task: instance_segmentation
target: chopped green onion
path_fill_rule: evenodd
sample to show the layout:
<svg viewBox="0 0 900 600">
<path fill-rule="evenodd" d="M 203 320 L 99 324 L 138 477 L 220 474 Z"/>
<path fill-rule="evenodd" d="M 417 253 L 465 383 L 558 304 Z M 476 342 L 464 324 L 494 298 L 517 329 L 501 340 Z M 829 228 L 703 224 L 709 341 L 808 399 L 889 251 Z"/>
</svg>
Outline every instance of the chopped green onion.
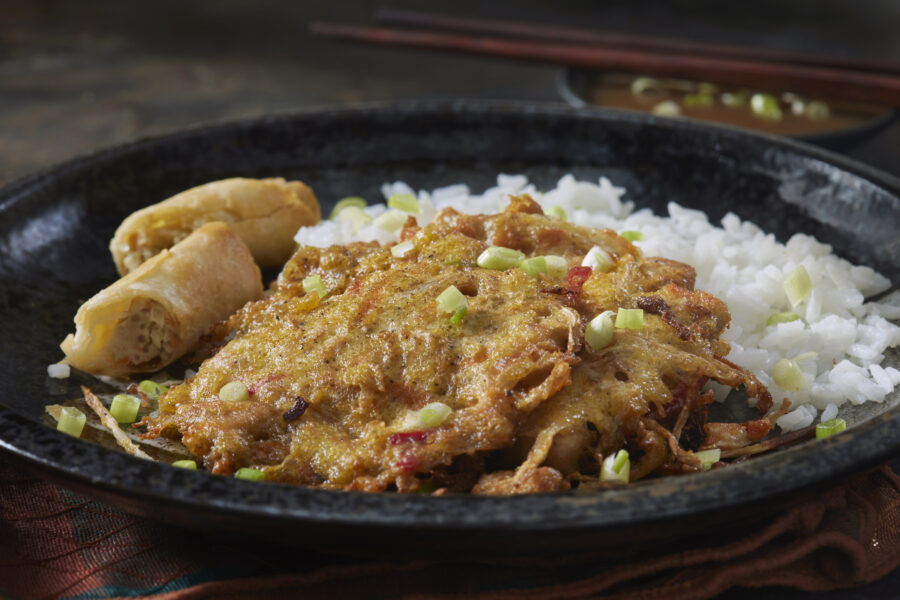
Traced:
<svg viewBox="0 0 900 600">
<path fill-rule="evenodd" d="M 567 221 L 567 216 L 565 211 L 562 207 L 558 206 L 554 206 L 550 208 L 545 210 L 543 213 L 551 218 L 563 221 Z"/>
<path fill-rule="evenodd" d="M 702 94 L 714 94 L 718 92 L 719 87 L 715 84 L 707 82 L 700 82 L 697 86 L 698 92 Z"/>
<path fill-rule="evenodd" d="M 747 97 L 745 93 L 729 93 L 727 92 L 722 94 L 720 98 L 723 105 L 732 108 L 744 107 L 747 103 Z"/>
<path fill-rule="evenodd" d="M 398 258 L 402 258 L 413 249 L 414 245 L 411 240 L 407 240 L 394 245 L 391 249 L 391 253 L 394 257 Z"/>
<path fill-rule="evenodd" d="M 452 411 L 451 407 L 441 402 L 433 402 L 426 405 L 417 412 L 417 428 L 430 429 L 440 426 L 445 421 Z"/>
<path fill-rule="evenodd" d="M 620 236 L 631 242 L 638 241 L 644 241 L 644 236 L 642 232 L 636 231 L 623 231 Z"/>
<path fill-rule="evenodd" d="M 351 206 L 342 210 L 337 216 L 336 220 L 341 223 L 348 221 L 352 223 L 354 234 L 362 227 L 373 221 L 372 217 L 370 215 L 360 208 L 355 206 Z"/>
<path fill-rule="evenodd" d="M 608 272 L 613 266 L 614 262 L 612 256 L 603 249 L 598 246 L 594 246 L 586 254 L 582 262 L 582 266 L 590 267 L 595 272 Z"/>
<path fill-rule="evenodd" d="M 113 399 L 109 411 L 119 424 L 130 424 L 135 421 L 142 401 L 138 397 L 128 394 L 117 394 Z"/>
<path fill-rule="evenodd" d="M 172 466 L 185 469 L 193 470 L 197 470 L 197 463 L 193 460 L 179 460 L 172 463 Z"/>
<path fill-rule="evenodd" d="M 799 99 L 794 99 L 790 104 L 792 114 L 796 116 L 802 116 L 805 111 L 805 104 L 803 100 Z"/>
<path fill-rule="evenodd" d="M 683 97 L 684 106 L 689 107 L 710 107 L 714 106 L 715 102 L 713 95 L 701 92 L 701 93 L 688 94 Z"/>
<path fill-rule="evenodd" d="M 807 103 L 805 107 L 804 113 L 807 118 L 814 120 L 824 120 L 830 116 L 830 111 L 829 107 L 826 103 L 819 101 L 812 101 Z"/>
<path fill-rule="evenodd" d="M 350 207 L 354 207 L 358 209 L 366 208 L 367 204 L 364 198 L 356 196 L 342 198 L 335 204 L 329 216 L 329 219 L 333 219 L 345 209 Z"/>
<path fill-rule="evenodd" d="M 249 400 L 249 392 L 245 384 L 240 381 L 232 381 L 222 386 L 219 391 L 219 399 L 225 402 L 241 402 Z"/>
<path fill-rule="evenodd" d="M 796 391 L 802 388 L 804 381 L 802 372 L 796 362 L 790 359 L 782 358 L 776 363 L 772 373 L 772 377 L 775 383 L 784 390 L 791 391 Z"/>
<path fill-rule="evenodd" d="M 391 209 L 374 219 L 373 224 L 380 229 L 390 232 L 394 232 L 402 228 L 407 221 L 408 215 L 400 210 Z"/>
<path fill-rule="evenodd" d="M 620 308 L 616 314 L 615 327 L 621 329 L 641 330 L 643 326 L 643 309 L 628 309 Z"/>
<path fill-rule="evenodd" d="M 234 475 L 235 478 L 253 481 L 260 481 L 265 480 L 265 473 L 259 470 L 251 468 L 240 468 Z"/>
<path fill-rule="evenodd" d="M 393 194 L 388 199 L 387 204 L 389 208 L 395 209 L 412 214 L 418 214 L 419 210 L 419 204 L 416 198 L 410 194 Z"/>
<path fill-rule="evenodd" d="M 710 469 L 714 463 L 719 462 L 721 455 L 721 450 L 717 448 L 709 450 L 694 452 L 694 456 L 700 461 L 701 467 L 704 471 Z"/>
<path fill-rule="evenodd" d="M 845 420 L 841 418 L 836 418 L 816 425 L 816 439 L 822 439 L 843 431 L 846 429 L 847 425 Z"/>
<path fill-rule="evenodd" d="M 568 263 L 564 257 L 556 255 L 546 255 L 544 258 L 546 262 L 547 272 L 548 276 L 554 279 L 560 279 L 566 276 L 569 270 Z"/>
<path fill-rule="evenodd" d="M 519 266 L 519 264 L 525 257 L 524 253 L 510 248 L 495 246 L 491 246 L 481 253 L 477 260 L 478 266 L 484 268 L 495 270 L 505 270 Z"/>
<path fill-rule="evenodd" d="M 62 407 L 60 413 L 57 425 L 57 430 L 75 437 L 80 437 L 86 422 L 86 415 L 78 409 L 73 407 Z"/>
<path fill-rule="evenodd" d="M 664 100 L 653 107 L 651 112 L 655 115 L 662 116 L 673 117 L 681 115 L 681 108 L 677 103 L 671 100 Z"/>
<path fill-rule="evenodd" d="M 641 96 L 646 94 L 649 92 L 659 93 L 663 91 L 663 86 L 659 80 L 649 77 L 637 77 L 632 82 L 630 87 L 632 95 Z"/>
<path fill-rule="evenodd" d="M 754 115 L 767 120 L 780 121 L 783 116 L 778 99 L 769 94 L 757 93 L 750 98 L 751 111 Z"/>
<path fill-rule="evenodd" d="M 524 259 L 519 263 L 518 267 L 530 275 L 535 277 L 540 273 L 547 273 L 547 262 L 545 256 L 537 256 L 532 258 Z"/>
<path fill-rule="evenodd" d="M 616 314 L 612 311 L 605 311 L 592 319 L 588 324 L 585 330 L 584 338 L 589 347 L 595 351 L 599 350 L 609 345 L 612 341 L 614 332 L 613 317 Z"/>
<path fill-rule="evenodd" d="M 327 293 L 324 284 L 319 275 L 311 275 L 303 279 L 302 284 L 304 291 L 308 294 L 317 293 L 320 299 L 324 298 Z"/>
<path fill-rule="evenodd" d="M 793 312 L 780 312 L 772 315 L 768 318 L 766 322 L 766 327 L 771 326 L 779 323 L 783 323 L 795 321 L 800 318 L 798 314 Z"/>
<path fill-rule="evenodd" d="M 138 390 L 150 399 L 152 400 L 156 400 L 163 394 L 168 391 L 168 388 L 150 380 L 143 380 L 138 385 Z"/>
<path fill-rule="evenodd" d="M 629 483 L 630 471 L 629 453 L 623 449 L 614 454 L 612 454 L 605 458 L 602 464 L 601 477 L 601 481 L 618 481 L 624 483 Z"/>
<path fill-rule="evenodd" d="M 783 281 L 783 288 L 792 306 L 796 306 L 808 297 L 812 289 L 812 284 L 808 273 L 804 266 L 800 265 L 788 274 Z"/>
<path fill-rule="evenodd" d="M 467 313 L 468 307 L 466 298 L 455 286 L 451 285 L 446 288 L 436 299 L 439 310 L 445 313 L 451 313 L 450 324 L 457 324 Z"/>
</svg>

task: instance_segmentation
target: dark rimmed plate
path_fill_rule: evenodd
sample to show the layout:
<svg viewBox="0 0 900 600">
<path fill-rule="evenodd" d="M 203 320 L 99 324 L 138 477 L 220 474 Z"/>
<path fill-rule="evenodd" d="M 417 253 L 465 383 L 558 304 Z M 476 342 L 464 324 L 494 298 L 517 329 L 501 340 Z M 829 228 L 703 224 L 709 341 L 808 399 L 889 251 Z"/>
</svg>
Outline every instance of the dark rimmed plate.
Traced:
<svg viewBox="0 0 900 600">
<path fill-rule="evenodd" d="M 827 440 L 804 443 L 734 467 L 698 475 L 641 482 L 622 490 L 503 498 L 455 497 L 435 498 L 333 492 L 234 480 L 143 461 L 58 433 L 41 422 L 44 405 L 78 394 L 74 381 L 49 380 L 45 366 L 61 357 L 57 344 L 71 328 L 78 305 L 116 277 L 106 246 L 117 224 L 131 211 L 201 182 L 232 176 L 287 176 L 307 180 L 325 203 L 350 194 L 376 199 L 381 182 L 400 179 L 425 188 L 466 180 L 476 190 L 492 185 L 497 172 L 527 173 L 539 186 L 551 186 L 564 172 L 593 178 L 602 174 L 628 189 L 631 200 L 662 213 L 668 200 L 705 210 L 716 220 L 731 210 L 784 238 L 803 230 L 833 244 L 838 254 L 880 270 L 896 284 L 900 279 L 900 181 L 829 153 L 786 140 L 694 123 L 612 111 L 585 111 L 529 104 L 464 102 L 330 109 L 202 127 L 107 150 L 16 182 L 0 190 L 0 439 L 0 448 L 55 480 L 139 514 L 194 527 L 255 534 L 336 551 L 362 551 L 359 540 L 380 540 L 368 550 L 380 554 L 453 554 L 489 557 L 617 549 L 676 538 L 740 518 L 762 518 L 798 499 L 800 493 L 886 459 L 900 451 L 900 399 L 895 392 L 887 402 L 853 412 L 848 432 Z"/>
</svg>

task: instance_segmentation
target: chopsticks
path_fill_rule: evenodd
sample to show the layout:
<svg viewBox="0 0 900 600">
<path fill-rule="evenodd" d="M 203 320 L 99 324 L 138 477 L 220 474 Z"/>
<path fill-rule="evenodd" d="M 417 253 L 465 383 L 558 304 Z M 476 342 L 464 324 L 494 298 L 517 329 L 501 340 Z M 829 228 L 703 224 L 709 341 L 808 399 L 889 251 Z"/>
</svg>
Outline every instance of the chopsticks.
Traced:
<svg viewBox="0 0 900 600">
<path fill-rule="evenodd" d="M 522 23 L 399 11 L 382 10 L 378 18 L 432 28 L 464 29 L 464 33 L 320 22 L 310 23 L 310 30 L 313 34 L 339 39 L 433 50 L 441 50 L 587 68 L 683 78 L 776 91 L 789 91 L 827 98 L 900 106 L 900 67 L 890 63 L 860 62 L 816 57 L 818 64 L 795 62 L 797 55 L 778 53 L 780 58 L 761 59 L 748 56 L 749 50 L 732 46 L 731 55 L 709 51 L 710 45 L 659 38 L 650 38 L 558 27 L 545 27 Z"/>
</svg>

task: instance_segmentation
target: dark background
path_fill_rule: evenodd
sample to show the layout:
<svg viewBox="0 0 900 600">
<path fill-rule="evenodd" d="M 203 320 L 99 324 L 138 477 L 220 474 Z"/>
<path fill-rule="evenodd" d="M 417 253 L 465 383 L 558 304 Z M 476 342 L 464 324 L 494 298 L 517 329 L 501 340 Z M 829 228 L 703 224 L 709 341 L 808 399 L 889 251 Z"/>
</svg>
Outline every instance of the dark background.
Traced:
<svg viewBox="0 0 900 600">
<path fill-rule="evenodd" d="M 99 2 L 93 1 L 0 2 L 0 185 L 62 160 L 122 142 L 199 123 L 338 103 L 426 99 L 479 98 L 561 102 L 557 87 L 562 68 L 492 59 L 353 45 L 313 38 L 306 34 L 307 22 L 317 19 L 365 23 L 378 6 L 386 6 L 584 26 L 717 42 L 754 45 L 844 56 L 900 60 L 900 0 L 759 0 L 739 2 L 701 0 L 655 1 L 620 0 L 564 2 L 528 0 L 509 2 L 467 0 L 420 2 L 393 0 L 386 5 L 372 0 L 280 2 L 265 0 Z M 850 156 L 900 176 L 900 123 L 895 123 L 847 149 Z M 738 590 L 725 595 L 732 600 L 758 598 L 886 599 L 900 596 L 900 572 L 883 581 L 857 590 L 824 594 Z"/>
</svg>

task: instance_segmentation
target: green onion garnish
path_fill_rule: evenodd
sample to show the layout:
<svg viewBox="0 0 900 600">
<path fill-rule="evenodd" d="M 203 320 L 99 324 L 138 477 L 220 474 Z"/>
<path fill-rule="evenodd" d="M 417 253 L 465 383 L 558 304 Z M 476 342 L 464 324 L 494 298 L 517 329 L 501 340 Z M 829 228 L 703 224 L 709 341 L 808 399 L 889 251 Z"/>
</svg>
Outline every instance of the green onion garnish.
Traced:
<svg viewBox="0 0 900 600">
<path fill-rule="evenodd" d="M 747 96 L 743 93 L 733 93 L 725 92 L 720 97 L 722 104 L 730 108 L 744 107 L 747 103 Z"/>
<path fill-rule="evenodd" d="M 783 323 L 795 321 L 799 319 L 799 315 L 793 312 L 780 312 L 772 315 L 767 319 L 766 324 L 767 327 L 780 323 Z"/>
<path fill-rule="evenodd" d="M 439 426 L 445 421 L 452 411 L 451 407 L 441 402 L 433 402 L 428 404 L 418 411 L 417 416 L 417 427 L 423 429 L 431 429 Z"/>
<path fill-rule="evenodd" d="M 629 453 L 623 449 L 605 458 L 602 464 L 601 477 L 601 481 L 618 481 L 624 483 L 629 483 L 630 470 Z"/>
<path fill-rule="evenodd" d="M 135 421 L 142 401 L 138 397 L 128 394 L 117 394 L 113 399 L 109 411 L 119 424 L 130 424 Z"/>
<path fill-rule="evenodd" d="M 796 306 L 808 297 L 812 289 L 812 284 L 809 275 L 804 266 L 800 265 L 788 274 L 783 281 L 783 288 L 792 306 Z"/>
<path fill-rule="evenodd" d="M 407 253 L 413 249 L 414 245 L 411 240 L 407 240 L 394 245 L 391 249 L 391 253 L 394 257 L 399 258 L 405 257 Z"/>
<path fill-rule="evenodd" d="M 152 400 L 158 400 L 159 396 L 168 391 L 168 388 L 150 380 L 143 380 L 138 385 L 139 391 Z"/>
<path fill-rule="evenodd" d="M 550 208 L 545 210 L 544 214 L 551 218 L 563 221 L 567 221 L 567 216 L 565 211 L 562 207 L 558 206 L 554 206 Z"/>
<path fill-rule="evenodd" d="M 453 314 L 450 319 L 451 324 L 456 324 L 467 314 L 467 299 L 455 286 L 451 285 L 444 290 L 436 299 L 438 307 L 441 312 Z"/>
<path fill-rule="evenodd" d="M 615 327 L 621 329 L 625 329 L 638 330 L 642 329 L 643 323 L 643 309 L 628 309 L 620 308 L 616 314 Z"/>
<path fill-rule="evenodd" d="M 612 256 L 607 252 L 598 246 L 594 246 L 586 254 L 582 262 L 582 266 L 590 267 L 595 272 L 608 272 L 613 266 L 614 262 Z"/>
<path fill-rule="evenodd" d="M 358 209 L 366 208 L 367 204 L 364 198 L 356 196 L 342 198 L 335 204 L 329 216 L 329 219 L 333 219 L 345 209 L 350 207 L 354 207 Z"/>
<path fill-rule="evenodd" d="M 477 263 L 479 267 L 495 270 L 506 270 L 517 266 L 525 257 L 524 253 L 510 248 L 495 246 L 491 246 L 484 251 L 477 259 Z"/>
<path fill-rule="evenodd" d="M 671 100 L 664 100 L 654 106 L 651 112 L 655 115 L 662 116 L 673 117 L 681 115 L 681 108 L 677 103 Z"/>
<path fill-rule="evenodd" d="M 75 437 L 80 437 L 86 422 L 86 415 L 78 409 L 73 407 L 62 407 L 60 413 L 57 425 L 57 430 Z"/>
<path fill-rule="evenodd" d="M 224 402 L 241 402 L 249 400 L 249 392 L 245 384 L 239 381 L 232 381 L 222 386 L 219 391 L 219 398 Z"/>
<path fill-rule="evenodd" d="M 410 194 L 393 194 L 388 199 L 387 204 L 389 208 L 400 210 L 406 213 L 415 214 L 419 213 L 419 204 L 416 198 Z"/>
<path fill-rule="evenodd" d="M 545 256 L 537 256 L 522 260 L 518 265 L 518 267 L 530 275 L 535 277 L 540 273 L 547 273 L 547 262 Z"/>
<path fill-rule="evenodd" d="M 260 481 L 265 480 L 265 473 L 259 470 L 251 468 L 239 468 L 234 475 L 235 478 L 253 481 Z"/>
<path fill-rule="evenodd" d="M 829 117 L 830 113 L 829 107 L 826 103 L 819 101 L 811 101 L 804 106 L 804 113 L 807 118 L 814 120 L 823 120 Z"/>
<path fill-rule="evenodd" d="M 662 83 L 657 79 L 649 77 L 637 77 L 632 82 L 630 87 L 632 95 L 641 96 L 649 92 L 661 93 L 664 89 Z"/>
<path fill-rule="evenodd" d="M 779 121 L 782 119 L 782 113 L 779 102 L 775 97 L 769 94 L 757 93 L 752 95 L 750 102 L 751 112 L 755 115 L 766 120 Z"/>
<path fill-rule="evenodd" d="M 847 425 L 845 420 L 841 418 L 836 418 L 816 425 L 816 439 L 822 439 L 843 431 L 846 429 Z"/>
<path fill-rule="evenodd" d="M 701 93 L 694 93 L 685 95 L 682 100 L 685 107 L 712 107 L 716 103 L 713 94 L 700 92 Z"/>
<path fill-rule="evenodd" d="M 394 232 L 402 228 L 406 222 L 408 217 L 406 213 L 399 210 L 391 209 L 374 219 L 373 224 L 380 229 L 390 232 Z"/>
<path fill-rule="evenodd" d="M 790 359 L 782 358 L 775 365 L 772 374 L 773 381 L 780 387 L 785 390 L 792 391 L 796 391 L 802 388 L 804 381 L 802 372 L 796 362 Z"/>
<path fill-rule="evenodd" d="M 546 255 L 544 258 L 546 263 L 547 271 L 546 270 L 548 276 L 554 279 L 560 279 L 566 276 L 569 270 L 568 264 L 564 257 L 556 255 Z"/>
<path fill-rule="evenodd" d="M 372 217 L 370 215 L 360 208 L 355 206 L 351 206 L 342 210 L 337 216 L 336 220 L 341 223 L 348 221 L 352 222 L 354 234 L 362 227 L 373 221 Z"/>
<path fill-rule="evenodd" d="M 644 236 L 642 232 L 636 231 L 623 231 L 620 236 L 631 242 L 638 241 L 644 241 Z"/>
<path fill-rule="evenodd" d="M 172 463 L 172 466 L 185 469 L 193 470 L 197 470 L 197 463 L 193 460 L 179 460 Z"/>
<path fill-rule="evenodd" d="M 694 456 L 700 461 L 701 467 L 704 471 L 710 469 L 714 463 L 719 462 L 721 455 L 721 450 L 717 448 L 709 450 L 694 452 Z"/>
<path fill-rule="evenodd" d="M 615 314 L 613 311 L 605 311 L 592 319 L 586 327 L 584 337 L 586 342 L 591 349 L 595 351 L 599 350 L 607 346 L 612 342 L 614 330 L 613 322 L 613 318 Z"/>
<path fill-rule="evenodd" d="M 323 283 L 319 275 L 311 275 L 303 279 L 302 284 L 304 291 L 308 294 L 313 293 L 317 293 L 320 299 L 324 298 L 327 292 Z"/>
</svg>

